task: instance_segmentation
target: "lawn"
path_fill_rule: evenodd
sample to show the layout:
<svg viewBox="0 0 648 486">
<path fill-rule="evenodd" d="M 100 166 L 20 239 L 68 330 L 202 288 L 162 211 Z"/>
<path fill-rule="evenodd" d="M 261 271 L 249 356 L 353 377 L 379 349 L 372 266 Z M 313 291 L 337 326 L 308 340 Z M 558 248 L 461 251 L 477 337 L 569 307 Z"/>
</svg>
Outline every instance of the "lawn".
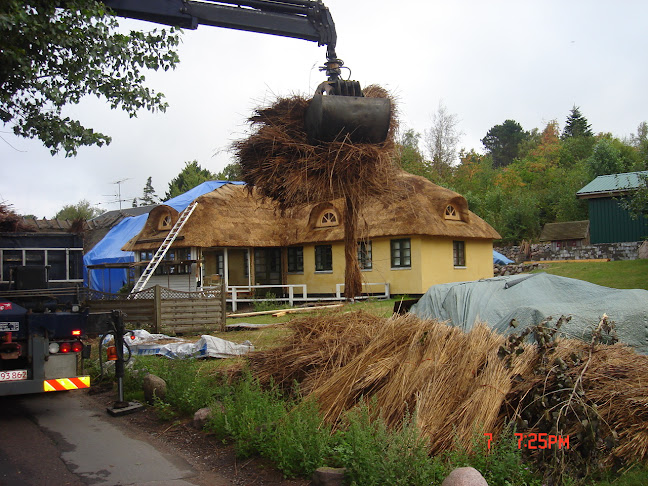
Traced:
<svg viewBox="0 0 648 486">
<path fill-rule="evenodd" d="M 622 289 L 641 289 L 648 290 L 648 260 L 633 260 L 602 262 L 572 262 L 550 263 L 548 268 L 535 271 L 540 272 L 544 271 L 551 274 L 582 280 L 608 287 Z"/>
</svg>

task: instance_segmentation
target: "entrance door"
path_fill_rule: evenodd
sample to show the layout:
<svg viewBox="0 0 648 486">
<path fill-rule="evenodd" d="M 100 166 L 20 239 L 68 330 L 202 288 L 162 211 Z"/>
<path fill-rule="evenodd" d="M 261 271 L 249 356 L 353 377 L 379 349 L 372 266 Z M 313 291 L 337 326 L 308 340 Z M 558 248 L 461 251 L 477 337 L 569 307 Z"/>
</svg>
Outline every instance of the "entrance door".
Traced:
<svg viewBox="0 0 648 486">
<path fill-rule="evenodd" d="M 281 252 L 280 248 L 255 248 L 254 253 L 255 283 L 259 285 L 282 285 L 281 264 Z"/>
</svg>

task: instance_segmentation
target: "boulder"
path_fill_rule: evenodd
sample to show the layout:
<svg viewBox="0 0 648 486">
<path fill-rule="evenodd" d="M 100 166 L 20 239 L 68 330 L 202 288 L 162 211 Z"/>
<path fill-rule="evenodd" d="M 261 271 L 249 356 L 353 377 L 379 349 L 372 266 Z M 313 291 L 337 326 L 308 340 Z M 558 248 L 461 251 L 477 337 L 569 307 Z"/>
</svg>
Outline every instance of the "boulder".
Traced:
<svg viewBox="0 0 648 486">
<path fill-rule="evenodd" d="M 487 482 L 481 474 L 475 469 L 471 467 L 462 467 L 453 470 L 446 478 L 443 482 L 441 486 L 488 486 Z"/>
<path fill-rule="evenodd" d="M 143 388 L 145 401 L 150 404 L 154 404 L 154 397 L 164 400 L 166 395 L 167 385 L 165 381 L 161 378 L 155 375 L 151 374 L 147 374 L 143 379 Z"/>
<path fill-rule="evenodd" d="M 202 430 L 210 419 L 212 412 L 209 407 L 204 407 L 206 408 L 202 408 L 195 412 L 193 419 L 193 427 L 199 430 Z"/>
<path fill-rule="evenodd" d="M 320 467 L 313 473 L 311 486 L 343 486 L 344 482 L 345 468 Z"/>
<path fill-rule="evenodd" d="M 641 244 L 641 245 L 638 250 L 638 258 L 641 259 L 648 259 L 648 239 Z"/>
</svg>

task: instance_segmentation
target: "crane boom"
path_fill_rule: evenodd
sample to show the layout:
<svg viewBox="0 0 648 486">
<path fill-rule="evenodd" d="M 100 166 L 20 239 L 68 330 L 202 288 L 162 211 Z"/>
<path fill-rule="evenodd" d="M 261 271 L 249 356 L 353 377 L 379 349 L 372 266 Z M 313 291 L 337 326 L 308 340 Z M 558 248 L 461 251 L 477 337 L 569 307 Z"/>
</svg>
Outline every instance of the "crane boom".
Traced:
<svg viewBox="0 0 648 486">
<path fill-rule="evenodd" d="M 241 1 L 223 0 L 106 0 L 102 1 L 119 16 L 137 19 L 189 29 L 195 29 L 200 25 L 207 25 L 295 38 L 316 42 L 320 45 L 326 45 L 328 49 L 328 57 L 335 56 L 336 34 L 334 22 L 328 9 L 320 0 L 245 0 Z"/>
</svg>

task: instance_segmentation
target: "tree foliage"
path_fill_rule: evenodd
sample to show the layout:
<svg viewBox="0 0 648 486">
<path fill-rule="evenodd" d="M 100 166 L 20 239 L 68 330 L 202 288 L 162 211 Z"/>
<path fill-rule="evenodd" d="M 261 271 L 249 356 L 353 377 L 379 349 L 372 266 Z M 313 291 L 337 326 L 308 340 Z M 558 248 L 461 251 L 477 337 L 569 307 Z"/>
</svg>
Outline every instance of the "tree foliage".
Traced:
<svg viewBox="0 0 648 486">
<path fill-rule="evenodd" d="M 602 138 L 595 146 L 592 154 L 587 160 L 591 174 L 593 178 L 598 176 L 625 172 L 626 168 L 620 151 L 614 145 L 612 141 L 606 138 Z"/>
<path fill-rule="evenodd" d="M 586 119 L 580 112 L 579 107 L 573 106 L 567 119 L 562 135 L 563 139 L 582 137 L 592 137 L 593 133 L 591 130 L 591 126 Z"/>
<path fill-rule="evenodd" d="M 223 170 L 215 174 L 214 178 L 217 180 L 228 181 L 242 181 L 241 165 L 237 162 L 232 162 L 224 167 Z"/>
<path fill-rule="evenodd" d="M 432 116 L 432 125 L 425 132 L 425 143 L 431 162 L 432 170 L 442 179 L 447 178 L 457 158 L 457 147 L 461 139 L 462 134 L 457 128 L 459 121 L 457 115 L 449 113 L 444 104 L 440 102 L 436 112 Z"/>
<path fill-rule="evenodd" d="M 215 175 L 208 170 L 201 167 L 196 160 L 190 162 L 186 162 L 184 167 L 178 175 L 170 181 L 165 198 L 167 200 L 182 194 L 204 182 L 216 179 Z"/>
<path fill-rule="evenodd" d="M 424 156 L 419 147 L 421 135 L 412 129 L 407 129 L 401 134 L 397 143 L 397 153 L 398 161 L 402 169 L 407 172 L 434 180 L 430 168 L 430 164 L 426 161 Z"/>
<path fill-rule="evenodd" d="M 144 69 L 165 70 L 175 67 L 178 57 L 174 50 L 180 41 L 175 31 L 155 30 L 148 33 L 133 31 L 128 35 L 116 32 L 117 22 L 101 2 L 93 0 L 66 0 L 64 9 L 56 7 L 63 3 L 44 0 L 3 0 L 0 4 L 0 120 L 18 136 L 38 139 L 55 154 L 62 150 L 66 156 L 74 156 L 80 146 L 110 144 L 110 137 L 84 126 L 80 121 L 64 116 L 64 106 L 79 103 L 82 98 L 92 94 L 105 99 L 112 109 L 121 108 L 133 118 L 140 109 L 165 111 L 166 105 L 162 94 L 145 87 Z"/>
<path fill-rule="evenodd" d="M 102 210 L 96 207 L 93 207 L 89 201 L 84 199 L 75 204 L 62 206 L 64 207 L 56 213 L 55 218 L 60 219 L 66 219 L 71 221 L 80 220 L 89 220 L 102 214 Z"/>
<path fill-rule="evenodd" d="M 145 185 L 143 189 L 143 197 L 139 198 L 140 202 L 140 206 L 153 205 L 159 203 L 159 199 L 152 185 L 152 178 L 153 177 L 149 176 Z M 135 205 L 135 199 L 134 202 Z"/>
<path fill-rule="evenodd" d="M 493 167 L 504 167 L 510 164 L 518 156 L 521 143 L 528 137 L 528 133 L 524 131 L 521 125 L 513 120 L 506 120 L 503 124 L 492 127 L 481 141 L 484 146 L 491 156 L 493 160 Z"/>
</svg>

